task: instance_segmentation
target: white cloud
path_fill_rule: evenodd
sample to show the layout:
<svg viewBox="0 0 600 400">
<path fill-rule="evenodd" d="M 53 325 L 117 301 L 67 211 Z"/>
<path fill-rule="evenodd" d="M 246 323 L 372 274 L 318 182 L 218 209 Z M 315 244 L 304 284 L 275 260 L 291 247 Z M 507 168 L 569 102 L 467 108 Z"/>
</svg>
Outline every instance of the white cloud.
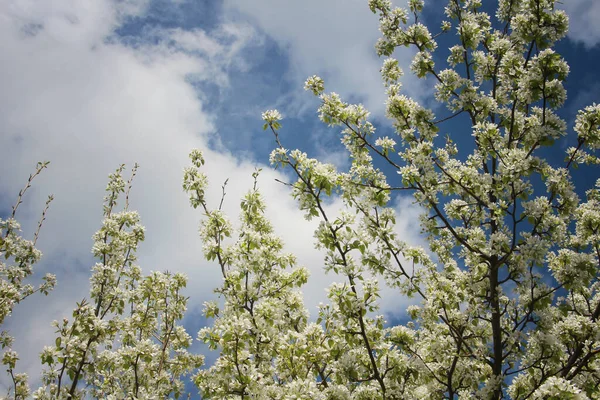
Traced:
<svg viewBox="0 0 600 400">
<path fill-rule="evenodd" d="M 203 104 L 186 78 L 191 73 L 198 79 L 213 79 L 234 62 L 243 41 L 253 33 L 242 27 L 224 28 L 216 34 L 229 36 L 228 45 L 219 45 L 217 39 L 199 35 L 198 40 L 206 39 L 208 57 L 198 57 L 170 49 L 164 44 L 127 47 L 105 39 L 117 25 L 119 11 L 109 2 L 95 2 L 93 8 L 79 7 L 68 1 L 54 1 L 51 10 L 41 11 L 26 1 L 0 5 L 0 51 L 8 56 L 2 63 L 0 77 L 0 146 L 3 150 L 0 167 L 4 171 L 0 189 L 4 198 L 13 198 L 38 160 L 51 160 L 50 168 L 36 182 L 18 216 L 27 232 L 31 233 L 46 193 L 54 193 L 55 197 L 38 244 L 46 256 L 39 266 L 39 272 L 59 272 L 58 289 L 48 299 L 35 296 L 18 306 L 8 325 L 18 339 L 17 348 L 22 354 L 23 365 L 29 373 L 40 367 L 34 356 L 50 341 L 50 321 L 69 315 L 76 302 L 87 294 L 87 268 L 91 267 L 91 236 L 100 224 L 103 191 L 107 175 L 123 162 L 139 162 L 141 166 L 132 193 L 132 207 L 138 209 L 148 230 L 147 240 L 140 248 L 140 263 L 146 271 L 157 269 L 189 272 L 197 301 L 210 297 L 212 288 L 219 284 L 218 276 L 202 259 L 197 227 L 200 215 L 191 210 L 181 189 L 182 168 L 187 164 L 187 152 L 194 147 L 206 148 L 206 137 L 214 131 L 213 117 L 203 111 Z M 218 184 L 229 176 L 236 184 L 231 191 L 232 198 L 239 198 L 249 179 L 247 165 L 240 166 L 231 155 L 207 152 L 209 175 Z M 25 34 L 23 29 L 34 22 L 38 31 Z M 282 189 L 277 195 L 284 197 Z"/>
<path fill-rule="evenodd" d="M 255 166 L 226 152 L 218 152 L 207 149 L 208 138 L 215 133 L 214 117 L 204 110 L 205 101 L 185 79 L 191 76 L 227 86 L 227 71 L 231 68 L 244 69 L 244 61 L 239 54 L 245 46 L 256 45 L 261 39 L 246 24 L 225 24 L 211 35 L 199 29 L 187 32 L 175 29 L 154 33 L 177 43 L 175 47 L 160 39 L 157 44 L 142 43 L 126 46 L 115 40 L 106 40 L 127 14 L 143 12 L 144 2 L 55 0 L 45 3 L 29 0 L 14 0 L 0 5 L 0 52 L 5 56 L 0 68 L 0 138 L 2 179 L 0 189 L 3 198 L 14 197 L 37 161 L 49 159 L 52 165 L 36 181 L 19 215 L 26 232 L 32 232 L 47 193 L 54 193 L 55 197 L 38 244 L 46 256 L 38 268 L 39 273 L 59 272 L 58 289 L 48 297 L 34 296 L 18 306 L 8 325 L 18 339 L 16 349 L 21 352 L 23 369 L 35 377 L 39 368 L 36 356 L 53 333 L 50 321 L 69 315 L 76 301 L 87 295 L 88 269 L 91 265 L 91 236 L 99 227 L 106 176 L 123 162 L 141 164 L 131 196 L 131 208 L 139 210 L 147 230 L 147 238 L 140 248 L 139 263 L 145 271 L 160 270 L 182 271 L 188 274 L 192 307 L 213 296 L 211 290 L 220 283 L 219 269 L 203 260 L 197 230 L 200 214 L 189 207 L 181 188 L 182 169 L 187 163 L 187 152 L 196 147 L 204 149 L 208 174 L 212 182 L 211 201 L 216 205 L 220 196 L 219 187 L 226 178 L 230 178 L 225 208 L 235 219 L 239 199 L 250 186 L 250 174 Z M 273 181 L 282 174 L 266 167 L 259 184 L 268 202 L 268 214 L 287 246 L 313 274 L 305 290 L 308 305 L 314 314 L 314 306 L 324 298 L 325 288 L 334 277 L 324 277 L 321 255 L 313 249 L 313 223 L 306 223 L 284 186 Z M 377 71 L 377 61 L 368 56 L 363 47 L 367 41 L 358 38 L 357 53 L 346 55 L 350 70 L 339 73 L 344 84 L 375 80 L 362 75 L 363 68 Z M 325 54 L 323 45 L 319 44 L 319 57 L 301 68 L 308 68 L 322 61 L 327 68 L 337 68 L 326 62 L 342 53 Z M 351 14 L 338 25 L 349 35 L 353 31 L 344 24 L 359 24 L 364 22 Z M 287 40 L 295 43 L 297 31 L 287 33 Z M 302 48 L 298 55 L 310 56 L 309 48 Z M 415 218 L 414 212 L 406 214 L 408 221 Z M 409 229 L 403 232 L 408 236 L 417 235 Z"/>
<path fill-rule="evenodd" d="M 592 47 L 600 43 L 600 24 L 597 23 L 600 19 L 600 2 L 596 0 L 570 0 L 562 2 L 560 6 L 569 14 L 569 30 L 568 37 L 574 41 L 581 42 L 588 47 Z"/>
</svg>

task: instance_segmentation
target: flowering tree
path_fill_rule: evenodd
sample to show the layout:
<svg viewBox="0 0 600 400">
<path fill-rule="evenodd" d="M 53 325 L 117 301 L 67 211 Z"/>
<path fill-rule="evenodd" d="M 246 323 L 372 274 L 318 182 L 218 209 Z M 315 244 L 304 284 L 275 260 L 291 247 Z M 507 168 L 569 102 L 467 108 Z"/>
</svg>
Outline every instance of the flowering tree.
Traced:
<svg viewBox="0 0 600 400">
<path fill-rule="evenodd" d="M 69 399 L 98 398 L 121 399 L 131 398 L 148 399 L 172 396 L 178 397 L 184 392 L 184 384 L 181 378 L 199 367 L 203 361 L 203 356 L 190 354 L 187 350 L 191 343 L 191 338 L 179 323 L 186 309 L 187 299 L 180 293 L 187 283 L 184 275 L 156 272 L 143 276 L 140 267 L 135 265 L 137 245 L 144 239 L 144 228 L 139 224 L 139 214 L 128 210 L 129 193 L 137 165 L 128 183 L 122 179 L 123 166 L 110 176 L 104 206 L 104 220 L 101 228 L 94 236 L 93 254 L 99 261 L 92 269 L 90 281 L 90 300 L 84 299 L 76 305 L 70 322 L 67 318 L 54 322 L 57 335 L 52 346 L 45 347 L 40 356 L 42 364 L 46 366 L 41 377 L 42 385 L 31 394 L 26 375 L 13 373 L 19 356 L 14 350 L 5 351 L 2 360 L 13 382 L 13 387 L 9 393 L 10 398 L 24 399 L 30 396 L 40 399 Z M 19 226 L 14 217 L 22 196 L 30 186 L 32 180 L 48 164 L 39 164 L 35 174 L 31 176 L 25 189 L 21 193 L 11 216 L 7 221 L 0 220 L 3 228 L 1 255 L 15 260 L 15 265 L 0 265 L 2 311 L 0 322 L 11 312 L 14 304 L 36 291 L 31 285 L 23 285 L 22 280 L 32 273 L 32 265 L 39 260 L 40 254 L 34 247 L 50 198 L 45 209 L 33 242 L 28 242 L 16 235 Z M 47 275 L 37 290 L 46 294 L 55 284 L 55 276 Z M 10 347 L 12 339 L 7 332 L 2 332 L 2 348 Z M 117 212 L 116 208 L 119 198 L 124 192 L 125 196 L 123 210 Z"/>
<path fill-rule="evenodd" d="M 19 193 L 16 204 L 12 208 L 12 212 L 6 220 L 0 218 L 0 255 L 3 259 L 0 263 L 0 326 L 8 316 L 10 316 L 15 305 L 36 292 L 40 292 L 46 295 L 52 290 L 56 282 L 55 276 L 51 274 L 44 275 L 43 282 L 35 288 L 33 285 L 25 283 L 27 278 L 33 274 L 33 265 L 41 258 L 41 253 L 35 247 L 45 217 L 53 197 L 49 196 L 32 241 L 24 239 L 20 234 L 21 227 L 15 217 L 25 194 L 31 186 L 33 180 L 48 166 L 49 162 L 42 162 L 37 164 L 35 172 L 30 175 L 26 185 Z M 29 393 L 26 374 L 15 373 L 16 364 L 18 360 L 18 354 L 10 349 L 14 339 L 6 330 L 0 330 L 0 346 L 4 351 L 1 362 L 5 366 L 13 384 L 12 391 L 14 397 L 25 398 Z"/>
<path fill-rule="evenodd" d="M 436 399 L 441 398 L 583 399 L 600 397 L 600 181 L 586 191 L 581 201 L 571 181 L 572 169 L 581 164 L 599 164 L 595 152 L 600 145 L 600 106 L 591 105 L 578 113 L 575 125 L 577 144 L 567 150 L 565 162 L 545 158 L 543 149 L 567 134 L 567 124 L 556 112 L 567 98 L 563 83 L 569 71 L 567 64 L 551 47 L 567 33 L 568 18 L 551 0 L 499 0 L 495 20 L 482 10 L 481 0 L 449 0 L 439 33 L 432 34 L 420 21 L 423 0 L 409 0 L 408 9 L 392 7 L 390 0 L 371 0 L 368 7 L 379 16 L 382 35 L 376 46 L 378 54 L 387 57 L 381 70 L 387 91 L 387 115 L 393 123 L 394 136 L 379 136 L 363 106 L 345 103 L 336 93 L 325 93 L 323 80 L 315 76 L 308 79 L 305 88 L 320 98 L 319 117 L 326 125 L 343 127 L 341 139 L 353 163 L 346 173 L 297 151 L 288 151 L 279 139 L 281 114 L 274 110 L 264 112 L 265 127 L 273 132 L 277 146 L 270 157 L 273 164 L 291 169 L 298 179 L 289 185 L 306 217 L 322 220 L 316 232 L 317 246 L 326 250 L 325 268 L 345 278 L 329 288 L 330 305 L 321 307 L 316 325 L 295 317 L 298 300 L 295 291 L 265 290 L 263 286 L 282 287 L 288 278 L 280 272 L 286 263 L 275 254 L 269 231 L 253 227 L 252 221 L 262 221 L 262 206 L 253 193 L 243 204 L 258 204 L 244 210 L 241 240 L 231 247 L 221 245 L 231 229 L 221 213 L 208 210 L 202 233 L 208 258 L 217 258 L 224 274 L 224 311 L 208 304 L 205 315 L 217 318 L 214 326 L 201 331 L 200 338 L 222 350 L 216 365 L 195 380 L 206 398 Z M 417 50 L 410 67 L 416 76 L 436 80 L 435 98 L 451 112 L 443 118 L 401 93 L 399 62 L 391 56 L 398 46 L 412 46 Z M 422 227 L 429 242 L 429 250 L 410 247 L 394 232 L 395 214 L 388 201 L 399 191 L 409 191 L 423 208 Z M 400 294 L 419 297 L 420 303 L 408 309 L 411 322 L 391 327 L 377 314 L 378 282 L 371 277 L 381 277 Z M 459 43 L 449 49 L 448 62 L 436 62 L 437 36 L 456 30 Z M 192 205 L 204 204 L 205 177 L 189 170 L 185 178 L 193 177 Z M 325 211 L 324 200 L 334 194 L 344 201 L 346 208 L 335 219 Z M 465 124 L 461 132 L 450 132 L 445 141 L 437 135 L 446 120 L 462 118 Z M 294 315 L 282 313 L 293 302 Z M 461 153 L 453 137 L 460 135 Z"/>
<path fill-rule="evenodd" d="M 408 8 L 393 8 L 389 0 L 369 0 L 370 10 L 379 16 L 382 37 L 375 46 L 379 55 L 386 56 L 381 70 L 388 97 L 386 105 L 393 133 L 379 136 L 363 106 L 345 103 L 336 93 L 326 93 L 323 80 L 313 75 L 304 86 L 320 99 L 319 117 L 326 125 L 342 127 L 341 139 L 353 163 L 343 172 L 298 150 L 288 151 L 280 138 L 281 114 L 271 109 L 262 116 L 276 143 L 270 162 L 293 173 L 291 192 L 308 219 L 320 218 L 316 245 L 325 251 L 325 269 L 341 278 L 328 289 L 329 304 L 320 306 L 316 320 L 310 321 L 300 291 L 308 277 L 306 269 L 297 267 L 265 216 L 266 206 L 257 186 L 258 170 L 254 175 L 254 185 L 241 202 L 240 224 L 236 229 L 220 208 L 206 203 L 208 184 L 201 152 L 194 150 L 182 184 L 193 207 L 204 211 L 201 233 L 205 257 L 219 266 L 224 281 L 217 291 L 223 303 L 207 302 L 204 314 L 215 322 L 200 331 L 198 338 L 221 353 L 213 366 L 197 371 L 203 359 L 186 351 L 191 339 L 180 325 L 187 299 L 180 294 L 186 279 L 179 274 L 153 273 L 144 277 L 135 262 L 135 251 L 144 234 L 137 214 L 128 210 L 129 185 L 122 180 L 122 167 L 109 178 L 102 229 L 95 235 L 94 255 L 100 260 L 92 270 L 90 299 L 78 303 L 71 321 L 56 322 L 56 345 L 45 348 L 40 357 L 46 366 L 36 398 L 163 398 L 183 394 L 182 377 L 191 372 L 203 398 L 212 399 L 504 399 L 600 399 L 600 183 L 576 190 L 572 182 L 575 166 L 600 164 L 596 151 L 600 145 L 600 106 L 593 104 L 576 114 L 576 144 L 566 150 L 565 161 L 546 158 L 544 149 L 567 135 L 567 124 L 557 113 L 567 97 L 563 84 L 569 72 L 567 64 L 551 47 L 567 33 L 568 19 L 552 0 L 499 0 L 494 19 L 484 11 L 481 0 L 449 0 L 439 32 L 433 33 L 420 22 L 423 0 L 408 0 Z M 36 290 L 22 283 L 40 254 L 17 235 L 16 206 L 10 219 L 2 221 L 0 252 L 15 263 L 1 264 L 0 324 L 19 301 Z M 400 45 L 416 49 L 411 68 L 415 76 L 435 80 L 435 99 L 449 110 L 431 110 L 402 94 L 399 63 L 392 55 Z M 390 201 L 401 192 L 411 194 L 423 210 L 421 225 L 429 244 L 428 250 L 405 244 L 395 230 L 396 216 Z M 380 279 L 398 291 L 398 295 L 416 297 L 404 325 L 390 325 L 379 315 Z M 25 398 L 30 394 L 25 377 L 14 373 L 17 354 L 8 350 L 2 359 L 14 383 L 14 398 Z M 458 44 L 450 48 L 445 62 L 435 40 L 455 30 Z M 338 216 L 329 215 L 324 205 L 331 195 L 341 198 L 345 206 Z M 38 290 L 46 293 L 55 281 L 49 276 Z M 123 211 L 114 211 L 121 193 L 126 193 Z M 442 127 L 450 132 L 445 139 L 437 136 Z M 10 346 L 8 334 L 3 334 L 3 347 Z M 458 132 L 456 120 L 465 123 Z"/>
<path fill-rule="evenodd" d="M 137 167 L 133 171 L 132 177 L 127 184 L 122 177 L 123 165 L 109 177 L 104 207 L 104 220 L 101 228 L 94 236 L 93 254 L 99 261 L 92 269 L 90 299 L 79 302 L 72 315 L 72 320 L 55 321 L 57 335 L 54 346 L 46 347 L 41 354 L 42 363 L 47 365 L 42 377 L 43 385 L 34 393 L 34 397 L 42 399 L 69 398 L 110 398 L 114 399 L 179 397 L 184 388 L 181 378 L 202 364 L 203 357 L 186 352 L 192 339 L 178 322 L 182 320 L 188 299 L 180 293 L 187 279 L 180 274 L 154 272 L 144 277 L 139 266 L 135 265 L 138 242 L 144 239 L 144 229 L 139 223 L 139 214 L 128 210 L 131 183 Z M 115 212 L 120 193 L 125 193 L 124 210 Z"/>
</svg>

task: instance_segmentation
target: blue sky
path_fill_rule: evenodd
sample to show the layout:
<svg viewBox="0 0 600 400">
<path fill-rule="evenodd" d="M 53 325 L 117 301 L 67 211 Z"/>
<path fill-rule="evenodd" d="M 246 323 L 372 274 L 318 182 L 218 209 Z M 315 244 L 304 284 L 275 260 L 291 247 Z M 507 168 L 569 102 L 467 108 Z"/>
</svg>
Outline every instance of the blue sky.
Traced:
<svg viewBox="0 0 600 400">
<path fill-rule="evenodd" d="M 290 2 L 267 0 L 99 0 L 94 2 L 10 0 L 0 3 L 0 139 L 2 178 L 0 182 L 0 214 L 5 215 L 37 160 L 51 160 L 51 166 L 36 182 L 17 215 L 27 233 L 31 235 L 47 194 L 54 193 L 55 197 L 38 245 L 45 255 L 37 270 L 39 277 L 48 271 L 58 274 L 58 289 L 48 298 L 34 297 L 19 305 L 7 325 L 18 338 L 16 349 L 22 353 L 22 368 L 33 376 L 39 371 L 38 352 L 52 339 L 51 321 L 69 313 L 76 301 L 86 296 L 91 256 L 92 235 L 99 227 L 106 176 L 121 163 L 141 164 L 132 194 L 132 207 L 139 210 L 148 233 L 139 253 L 142 269 L 180 271 L 189 274 L 190 313 L 186 324 L 193 335 L 202 322 L 199 312 L 202 302 L 213 297 L 212 289 L 219 284 L 219 269 L 203 260 L 197 230 L 200 214 L 189 207 L 181 188 L 182 170 L 192 147 L 204 150 L 212 185 L 211 201 L 216 205 L 223 180 L 230 178 L 225 207 L 235 221 L 240 197 L 251 187 L 251 173 L 256 166 L 264 168 L 260 182 L 276 230 L 313 276 L 305 290 L 309 311 L 326 298 L 324 288 L 335 278 L 323 275 L 321 254 L 312 248 L 315 222 L 306 222 L 283 186 L 273 182 L 286 176 L 266 166 L 273 139 L 261 129 L 260 113 L 268 108 L 278 108 L 284 115 L 282 138 L 288 148 L 298 147 L 343 168 L 347 163 L 335 131 L 324 127 L 316 118 L 317 99 L 301 89 L 307 76 L 319 73 L 326 81 L 326 88 L 340 93 L 348 100 L 364 102 L 383 131 L 390 128 L 384 120 L 384 90 L 379 78 L 380 61 L 372 48 L 378 36 L 377 17 L 369 12 L 366 0 L 309 0 Z M 569 99 L 562 114 L 570 123 L 579 107 L 599 100 L 600 80 L 596 70 L 600 59 L 600 1 L 572 0 L 564 5 L 571 16 L 571 35 L 557 46 L 572 67 L 568 83 Z M 410 243 L 422 244 L 417 223 L 419 209 L 406 199 L 398 199 L 399 231 Z M 407 74 L 403 82 L 406 93 L 429 105 L 430 83 L 419 81 Z M 391 295 L 384 296 L 383 311 L 401 314 L 408 301 Z M 442 0 L 432 0 L 426 18 L 434 21 L 441 10 Z M 396 55 L 408 73 L 410 50 L 400 49 Z M 329 205 L 334 213 L 341 205 L 335 200 Z M 440 45 L 440 55 L 445 58 L 445 47 Z"/>
</svg>

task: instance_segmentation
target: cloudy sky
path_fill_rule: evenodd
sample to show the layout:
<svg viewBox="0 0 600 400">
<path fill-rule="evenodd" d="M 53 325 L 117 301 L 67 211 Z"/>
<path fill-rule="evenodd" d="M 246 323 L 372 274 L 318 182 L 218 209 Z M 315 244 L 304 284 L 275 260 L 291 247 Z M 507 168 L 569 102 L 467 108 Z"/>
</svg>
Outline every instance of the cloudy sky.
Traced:
<svg viewBox="0 0 600 400">
<path fill-rule="evenodd" d="M 318 74 L 326 80 L 327 89 L 339 92 L 347 99 L 365 104 L 372 111 L 375 121 L 383 124 L 384 92 L 378 73 L 381 62 L 372 48 L 378 36 L 377 18 L 368 11 L 366 0 L 309 0 L 297 1 L 259 0 L 8 0 L 0 3 L 0 170 L 0 216 L 5 217 L 36 161 L 49 160 L 52 164 L 34 184 L 18 214 L 26 235 L 32 234 L 47 194 L 56 196 L 38 243 L 45 256 L 35 271 L 40 276 L 49 271 L 58 275 L 58 288 L 47 298 L 36 296 L 19 305 L 6 325 L 18 339 L 15 347 L 22 355 L 21 369 L 34 375 L 39 368 L 36 355 L 52 339 L 51 321 L 70 313 L 76 301 L 87 296 L 93 234 L 100 225 L 103 192 L 107 175 L 122 163 L 141 165 L 132 190 L 132 207 L 140 212 L 148 234 L 138 253 L 143 270 L 165 270 L 185 272 L 190 278 L 187 295 L 191 296 L 186 324 L 192 335 L 204 322 L 199 311 L 220 281 L 219 268 L 203 260 L 197 231 L 200 213 L 190 208 L 180 183 L 189 150 L 200 147 L 206 155 L 208 176 L 212 184 L 211 201 L 217 205 L 221 184 L 229 178 L 225 208 L 235 221 L 240 198 L 251 185 L 251 171 L 262 166 L 260 186 L 268 202 L 268 214 L 288 247 L 313 274 L 305 290 L 308 308 L 314 315 L 317 302 L 325 300 L 325 287 L 335 278 L 323 275 L 321 255 L 313 249 L 313 223 L 304 221 L 285 187 L 273 180 L 287 178 L 267 165 L 273 139 L 261 129 L 260 112 L 277 107 L 285 116 L 282 138 L 288 148 L 299 147 L 342 168 L 347 165 L 336 131 L 324 128 L 315 117 L 316 100 L 301 89 L 306 76 Z M 558 46 L 572 67 L 565 118 L 572 119 L 578 107 L 599 100 L 600 81 L 595 67 L 600 59 L 600 1 L 572 0 L 564 6 L 570 14 L 572 29 L 569 38 Z M 421 243 L 417 221 L 419 210 L 407 199 L 397 199 L 400 232 L 410 243 Z M 407 94 L 427 103 L 430 84 L 408 77 L 403 81 Z M 388 295 L 382 306 L 389 315 L 402 315 L 406 300 Z M 410 50 L 402 50 L 395 55 L 407 66 Z M 431 19 L 440 9 L 441 0 L 432 0 Z"/>
</svg>

